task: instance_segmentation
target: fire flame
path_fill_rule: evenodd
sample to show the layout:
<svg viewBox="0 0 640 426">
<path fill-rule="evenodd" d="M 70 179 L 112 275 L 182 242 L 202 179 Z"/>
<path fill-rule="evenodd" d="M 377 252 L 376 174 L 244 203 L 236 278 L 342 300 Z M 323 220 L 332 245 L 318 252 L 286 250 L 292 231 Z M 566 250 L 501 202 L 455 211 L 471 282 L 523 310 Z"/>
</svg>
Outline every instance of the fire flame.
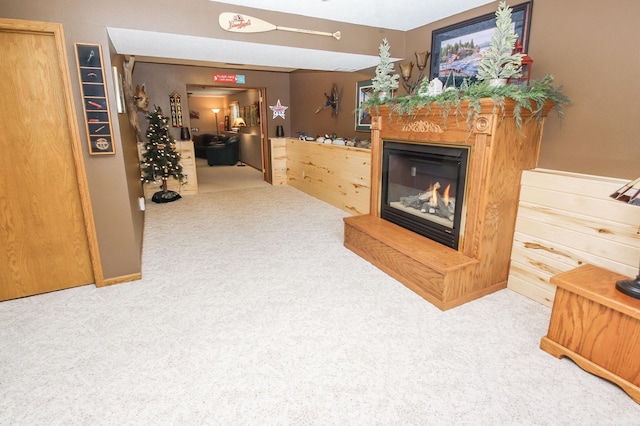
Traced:
<svg viewBox="0 0 640 426">
<path fill-rule="evenodd" d="M 437 207 L 438 205 L 438 190 L 441 186 L 439 182 L 437 182 L 433 185 L 432 189 L 432 193 L 431 197 L 429 201 L 429 205 L 432 207 Z"/>
<path fill-rule="evenodd" d="M 445 188 L 443 196 L 444 205 L 447 206 L 449 205 L 449 200 L 450 184 Z"/>
</svg>

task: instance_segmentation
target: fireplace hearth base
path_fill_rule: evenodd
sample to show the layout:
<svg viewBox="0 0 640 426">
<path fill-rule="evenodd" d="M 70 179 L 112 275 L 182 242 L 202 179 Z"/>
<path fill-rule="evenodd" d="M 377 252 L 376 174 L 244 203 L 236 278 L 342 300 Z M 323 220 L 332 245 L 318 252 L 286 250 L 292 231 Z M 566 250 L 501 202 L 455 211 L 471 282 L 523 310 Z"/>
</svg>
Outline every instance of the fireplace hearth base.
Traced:
<svg viewBox="0 0 640 426">
<path fill-rule="evenodd" d="M 506 281 L 475 290 L 469 288 L 478 260 L 466 256 L 457 251 L 440 244 L 385 220 L 371 215 L 362 215 L 344 218 L 344 245 L 385 272 L 440 309 L 445 310 L 455 307 L 506 287 Z"/>
</svg>

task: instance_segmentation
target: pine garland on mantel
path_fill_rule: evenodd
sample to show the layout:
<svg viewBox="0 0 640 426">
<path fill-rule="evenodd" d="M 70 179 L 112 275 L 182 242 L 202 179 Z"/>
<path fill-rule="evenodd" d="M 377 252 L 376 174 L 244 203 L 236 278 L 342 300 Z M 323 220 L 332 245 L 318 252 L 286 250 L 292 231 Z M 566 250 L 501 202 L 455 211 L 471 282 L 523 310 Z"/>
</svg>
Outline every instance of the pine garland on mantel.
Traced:
<svg viewBox="0 0 640 426">
<path fill-rule="evenodd" d="M 511 50 L 516 41 L 511 16 L 511 9 L 502 1 L 496 14 L 497 26 L 497 36 L 493 38 L 487 57 L 483 59 L 478 75 L 478 81 L 472 82 L 465 80 L 461 87 L 450 87 L 436 95 L 428 95 L 426 90 L 393 98 L 379 96 L 375 88 L 372 96 L 360 105 L 360 113 L 364 110 L 378 113 L 381 105 L 388 105 L 391 113 L 402 115 L 414 115 L 420 110 L 426 110 L 427 115 L 433 104 L 440 105 L 445 120 L 450 113 L 460 116 L 463 103 L 468 103 L 468 110 L 465 118 L 468 126 L 472 126 L 480 112 L 483 100 L 493 102 L 495 112 L 505 112 L 505 101 L 510 98 L 515 104 L 513 114 L 518 128 L 522 126 L 522 110 L 531 112 L 531 118 L 541 119 L 547 102 L 551 102 L 561 118 L 564 106 L 570 104 L 569 98 L 562 93 L 562 87 L 554 84 L 553 76 L 549 74 L 539 81 L 532 80 L 528 86 L 509 84 L 502 86 L 492 86 L 489 78 L 515 76 L 520 74 L 521 56 Z M 388 77 L 393 68 L 389 69 L 388 45 L 385 39 L 380 47 L 380 64 L 376 70 L 377 79 L 379 69 L 385 71 L 384 76 Z M 426 86 L 429 82 L 425 80 L 422 84 Z"/>
<path fill-rule="evenodd" d="M 395 98 L 389 105 L 393 112 L 402 115 L 406 114 L 410 115 L 415 111 L 425 108 L 429 111 L 431 104 L 438 104 L 453 113 L 459 115 L 462 104 L 468 101 L 469 107 L 466 119 L 468 125 L 471 126 L 480 112 L 483 100 L 493 102 L 495 112 L 505 113 L 505 102 L 508 98 L 514 102 L 513 116 L 518 127 L 522 127 L 522 110 L 531 112 L 531 117 L 540 120 L 542 116 L 545 105 L 549 101 L 553 103 L 553 107 L 561 118 L 564 111 L 563 106 L 570 104 L 569 98 L 562 93 L 562 87 L 554 84 L 553 76 L 548 75 L 539 81 L 533 80 L 528 86 L 508 85 L 497 87 L 492 86 L 486 81 L 471 84 L 464 90 L 450 90 L 436 96 L 407 96 Z"/>
<path fill-rule="evenodd" d="M 563 114 L 563 106 L 570 104 L 569 98 L 561 92 L 562 87 L 554 85 L 553 76 L 548 75 L 540 81 L 532 80 L 529 86 L 507 85 L 499 87 L 490 86 L 487 81 L 479 82 L 468 85 L 466 89 L 447 90 L 436 96 L 405 95 L 389 99 L 383 99 L 373 96 L 362 104 L 362 109 L 378 113 L 380 106 L 385 105 L 389 107 L 390 113 L 395 113 L 399 115 L 416 115 L 417 111 L 425 109 L 427 115 L 434 104 L 442 107 L 444 119 L 452 113 L 457 116 L 462 115 L 461 108 L 464 102 L 468 102 L 469 107 L 465 119 L 469 127 L 473 125 L 481 109 L 482 101 L 492 102 L 494 106 L 494 111 L 504 114 L 506 100 L 511 99 L 515 103 L 513 115 L 519 129 L 522 125 L 522 110 L 530 111 L 532 118 L 541 120 L 546 102 L 551 101 L 560 118 Z"/>
</svg>

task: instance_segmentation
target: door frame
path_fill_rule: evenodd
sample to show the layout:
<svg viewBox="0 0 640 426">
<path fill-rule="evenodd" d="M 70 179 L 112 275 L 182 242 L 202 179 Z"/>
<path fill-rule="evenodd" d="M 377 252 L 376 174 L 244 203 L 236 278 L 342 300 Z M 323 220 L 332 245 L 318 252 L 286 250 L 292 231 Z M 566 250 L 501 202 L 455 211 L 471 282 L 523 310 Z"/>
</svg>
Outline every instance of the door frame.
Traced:
<svg viewBox="0 0 640 426">
<path fill-rule="evenodd" d="M 262 166 L 263 180 L 272 185 L 272 169 L 268 131 L 266 103 L 266 87 L 262 87 L 258 88 L 259 94 L 260 123 L 261 133 L 261 140 Z"/>
</svg>

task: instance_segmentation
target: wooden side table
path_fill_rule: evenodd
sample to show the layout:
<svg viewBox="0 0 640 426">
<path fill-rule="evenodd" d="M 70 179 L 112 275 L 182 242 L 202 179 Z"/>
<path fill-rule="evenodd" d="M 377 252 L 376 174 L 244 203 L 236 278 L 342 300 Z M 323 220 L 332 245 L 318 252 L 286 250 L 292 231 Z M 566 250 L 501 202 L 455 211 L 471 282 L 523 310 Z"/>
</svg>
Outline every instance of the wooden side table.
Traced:
<svg viewBox="0 0 640 426">
<path fill-rule="evenodd" d="M 615 281 L 629 278 L 592 265 L 583 265 L 579 267 L 552 277 L 551 281 L 557 288 L 547 336 L 543 337 L 540 344 L 541 349 L 558 358 L 567 356 L 586 371 L 606 379 L 618 385 L 636 402 L 640 404 L 640 300 L 627 296 L 615 289 Z"/>
</svg>

